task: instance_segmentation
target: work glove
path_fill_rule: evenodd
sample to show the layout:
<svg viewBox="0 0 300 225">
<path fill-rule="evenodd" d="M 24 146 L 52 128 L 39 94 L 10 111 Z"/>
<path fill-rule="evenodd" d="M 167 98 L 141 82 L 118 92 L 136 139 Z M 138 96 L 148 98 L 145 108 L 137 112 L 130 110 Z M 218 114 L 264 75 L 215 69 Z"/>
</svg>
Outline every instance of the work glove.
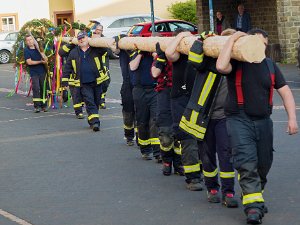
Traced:
<svg viewBox="0 0 300 225">
<path fill-rule="evenodd" d="M 203 46 L 203 42 L 198 39 L 199 40 L 195 40 L 191 48 L 190 49 L 188 56 L 188 60 L 195 68 L 199 70 L 201 65 L 203 61 L 204 55 Z"/>
<path fill-rule="evenodd" d="M 140 50 L 131 50 L 130 52 L 129 50 L 129 55 L 131 59 L 137 58 L 135 57 L 139 54 L 143 54 L 144 53 Z"/>
<path fill-rule="evenodd" d="M 215 33 L 212 31 L 203 31 L 200 35 L 200 40 L 203 41 L 207 38 L 213 36 L 215 36 Z"/>
<path fill-rule="evenodd" d="M 128 36 L 124 34 L 120 34 L 120 35 L 114 37 L 116 44 L 116 45 L 117 50 L 119 48 L 118 43 L 121 38 L 126 37 Z"/>
<path fill-rule="evenodd" d="M 155 67 L 161 70 L 163 70 L 164 66 L 165 67 L 167 63 L 167 59 L 165 53 L 161 50 L 159 42 L 157 42 L 156 45 L 156 50 L 157 56 L 154 66 L 155 64 Z"/>
</svg>

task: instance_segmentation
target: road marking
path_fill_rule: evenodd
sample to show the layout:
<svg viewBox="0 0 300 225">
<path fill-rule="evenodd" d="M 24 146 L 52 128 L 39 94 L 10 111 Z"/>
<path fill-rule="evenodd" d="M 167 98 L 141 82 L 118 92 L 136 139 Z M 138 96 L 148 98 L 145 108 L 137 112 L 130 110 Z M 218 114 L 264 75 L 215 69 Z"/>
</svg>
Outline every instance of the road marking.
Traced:
<svg viewBox="0 0 300 225">
<path fill-rule="evenodd" d="M 10 72 L 14 73 L 16 71 L 14 70 L 1 69 L 0 71 L 2 72 L 2 71 L 6 72 Z"/>
<path fill-rule="evenodd" d="M 34 140 L 41 139 L 66 136 L 80 135 L 85 134 L 89 131 L 90 132 L 92 132 L 92 130 L 84 129 L 83 130 L 71 131 L 64 131 L 56 132 L 45 134 L 40 134 L 31 136 L 15 137 L 10 138 L 0 139 L 0 143 L 14 143 L 19 141 L 21 142 L 26 141 L 30 141 Z M 122 126 L 118 126 L 116 127 L 100 128 L 100 132 L 99 132 L 101 135 L 101 131 L 104 131 L 116 129 L 121 129 L 124 127 Z"/>
<path fill-rule="evenodd" d="M 32 225 L 31 223 L 27 222 L 24 220 L 15 216 L 12 214 L 1 209 L 0 210 L 0 215 L 1 215 L 6 218 L 10 220 L 19 224 L 20 225 Z"/>
</svg>

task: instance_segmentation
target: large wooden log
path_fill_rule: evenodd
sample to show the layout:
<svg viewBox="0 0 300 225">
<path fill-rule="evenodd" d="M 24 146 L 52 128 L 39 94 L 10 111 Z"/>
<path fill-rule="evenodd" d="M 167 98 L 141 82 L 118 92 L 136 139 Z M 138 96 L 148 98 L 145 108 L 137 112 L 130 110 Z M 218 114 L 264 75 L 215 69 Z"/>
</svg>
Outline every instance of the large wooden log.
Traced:
<svg viewBox="0 0 300 225">
<path fill-rule="evenodd" d="M 247 35 L 249 36 L 244 36 L 238 39 L 234 44 L 231 56 L 231 58 L 241 61 L 254 62 L 261 62 L 265 57 L 265 45 L 258 36 L 254 35 Z M 165 51 L 166 49 L 174 39 L 174 37 L 124 37 L 119 41 L 118 45 L 120 49 L 132 50 L 137 49 L 144 51 L 154 52 L 156 43 L 159 42 L 162 50 Z M 229 38 L 229 36 L 215 36 L 207 38 L 204 42 L 204 51 L 205 55 L 212 57 L 217 58 L 219 54 L 226 42 Z M 104 37 L 100 38 L 90 38 L 88 43 L 92 46 L 97 47 L 109 47 L 114 49 L 116 44 L 112 38 L 107 38 Z M 188 54 L 189 50 L 193 43 L 197 38 L 196 36 L 189 37 L 183 38 L 178 47 L 177 46 L 177 51 L 184 54 Z M 71 43 L 78 44 L 77 38 L 73 38 Z M 71 39 L 67 38 L 63 38 L 63 41 L 67 42 Z"/>
</svg>

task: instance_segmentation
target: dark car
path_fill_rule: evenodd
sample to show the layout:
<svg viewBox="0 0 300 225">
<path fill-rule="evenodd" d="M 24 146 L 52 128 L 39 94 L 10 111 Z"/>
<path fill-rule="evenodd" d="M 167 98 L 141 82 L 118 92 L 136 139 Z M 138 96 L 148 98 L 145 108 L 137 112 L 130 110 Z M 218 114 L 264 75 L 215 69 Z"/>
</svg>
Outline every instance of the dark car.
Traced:
<svg viewBox="0 0 300 225">
<path fill-rule="evenodd" d="M 159 33 L 163 36 L 172 36 L 173 32 L 180 28 L 183 28 L 189 30 L 192 34 L 196 34 L 198 33 L 198 29 L 196 25 L 192 24 L 192 23 L 181 20 L 171 19 L 167 19 L 169 20 L 159 20 L 155 21 L 155 32 Z M 136 36 L 147 37 L 151 36 L 152 32 L 152 23 L 150 22 L 146 22 L 144 23 L 139 23 L 132 26 L 128 32 L 128 36 Z"/>
</svg>

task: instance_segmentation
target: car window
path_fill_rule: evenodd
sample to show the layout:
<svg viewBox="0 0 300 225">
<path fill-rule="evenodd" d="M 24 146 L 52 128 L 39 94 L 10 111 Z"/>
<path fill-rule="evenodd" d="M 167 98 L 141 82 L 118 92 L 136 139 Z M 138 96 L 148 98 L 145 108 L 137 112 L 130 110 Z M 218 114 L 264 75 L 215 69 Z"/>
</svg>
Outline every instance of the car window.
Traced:
<svg viewBox="0 0 300 225">
<path fill-rule="evenodd" d="M 138 35 L 141 31 L 143 28 L 143 26 L 133 26 L 130 31 L 130 34 L 134 35 Z"/>
<path fill-rule="evenodd" d="M 11 33 L 7 35 L 5 39 L 7 41 L 16 41 L 17 39 L 17 33 Z"/>
<path fill-rule="evenodd" d="M 132 18 L 125 18 L 124 21 L 124 27 L 130 27 L 135 24 L 138 23 L 143 22 L 140 20 L 142 19 L 138 17 L 134 17 Z"/>
<path fill-rule="evenodd" d="M 158 23 L 160 24 L 155 24 L 155 32 L 168 32 L 168 29 L 166 23 Z M 150 33 L 152 30 L 152 25 L 149 29 Z"/>
<path fill-rule="evenodd" d="M 189 24 L 181 22 L 170 22 L 169 25 L 171 32 L 173 32 L 179 28 L 183 28 L 188 30 L 192 32 L 198 31 L 197 30 L 197 28 Z"/>
<path fill-rule="evenodd" d="M 119 19 L 117 20 L 107 27 L 110 28 L 117 28 L 124 27 L 123 23 L 124 23 L 123 19 Z"/>
<path fill-rule="evenodd" d="M 140 18 L 142 19 L 142 22 L 151 22 L 151 17 L 150 16 L 148 17 L 144 17 Z M 155 17 L 154 16 L 154 20 L 159 20 L 159 18 Z"/>
</svg>

